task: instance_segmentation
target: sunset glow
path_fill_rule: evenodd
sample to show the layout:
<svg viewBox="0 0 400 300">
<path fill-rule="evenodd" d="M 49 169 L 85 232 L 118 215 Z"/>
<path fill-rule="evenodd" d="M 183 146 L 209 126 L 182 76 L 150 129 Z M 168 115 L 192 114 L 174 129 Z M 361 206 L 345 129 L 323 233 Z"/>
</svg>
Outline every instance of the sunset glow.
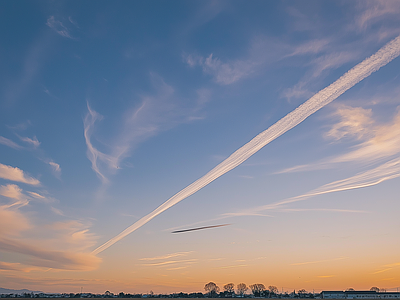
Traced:
<svg viewBox="0 0 400 300">
<path fill-rule="evenodd" d="M 399 194 L 400 168 L 400 0 L 315 1 L 223 1 L 161 1 L 7 1 L 0 2 L 2 44 L 0 48 L 1 99 L 0 154 L 0 288 L 19 289 L 59 293 L 104 292 L 144 293 L 205 292 L 204 285 L 212 280 L 221 288 L 228 283 L 264 284 L 278 287 L 279 292 L 337 290 L 368 290 L 374 286 L 395 292 L 400 286 Z"/>
</svg>

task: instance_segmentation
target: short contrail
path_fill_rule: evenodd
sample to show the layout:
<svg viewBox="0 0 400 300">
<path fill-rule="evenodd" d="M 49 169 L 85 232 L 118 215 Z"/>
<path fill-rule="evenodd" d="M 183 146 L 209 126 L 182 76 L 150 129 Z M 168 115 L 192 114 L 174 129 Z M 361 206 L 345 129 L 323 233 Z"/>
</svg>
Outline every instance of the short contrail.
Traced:
<svg viewBox="0 0 400 300">
<path fill-rule="evenodd" d="M 254 138 L 249 142 L 237 150 L 226 159 L 206 174 L 173 196 L 153 211 L 139 220 L 116 236 L 94 250 L 91 254 L 98 254 L 137 229 L 167 209 L 193 194 L 213 181 L 242 163 L 266 145 L 303 121 L 308 117 L 337 98 L 350 88 L 400 55 L 400 35 L 384 46 L 374 54 L 351 69 L 332 84 L 317 93 L 304 103 Z"/>
<path fill-rule="evenodd" d="M 215 228 L 231 225 L 232 224 L 221 224 L 223 225 L 218 225 L 208 226 L 193 228 L 189 229 L 179 230 L 177 230 L 170 233 L 181 233 L 200 230 L 206 229 Z"/>
</svg>

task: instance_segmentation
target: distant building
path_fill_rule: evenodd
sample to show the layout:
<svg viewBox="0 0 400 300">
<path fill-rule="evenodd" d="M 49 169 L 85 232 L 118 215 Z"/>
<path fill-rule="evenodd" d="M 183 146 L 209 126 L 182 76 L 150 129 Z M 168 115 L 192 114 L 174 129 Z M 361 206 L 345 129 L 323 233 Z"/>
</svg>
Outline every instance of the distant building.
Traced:
<svg viewBox="0 0 400 300">
<path fill-rule="evenodd" d="M 400 299 L 400 292 L 387 292 L 365 291 L 323 291 L 322 290 L 321 295 L 323 299 Z"/>
</svg>

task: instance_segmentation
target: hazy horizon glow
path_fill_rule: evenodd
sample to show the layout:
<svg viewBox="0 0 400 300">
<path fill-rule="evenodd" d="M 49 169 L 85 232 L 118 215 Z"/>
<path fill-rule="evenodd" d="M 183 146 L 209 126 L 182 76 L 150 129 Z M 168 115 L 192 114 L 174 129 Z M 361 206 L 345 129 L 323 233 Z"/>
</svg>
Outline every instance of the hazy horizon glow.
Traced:
<svg viewBox="0 0 400 300">
<path fill-rule="evenodd" d="M 0 178 L 0 287 L 58 292 L 89 292 L 162 293 L 203 291 L 206 282 L 213 281 L 221 288 L 228 283 L 276 285 L 280 291 L 366 289 L 374 286 L 394 290 L 400 287 L 398 227 L 400 162 L 400 59 L 400 2 L 395 0 L 319 1 L 178 1 L 170 2 L 155 0 L 143 2 L 120 1 L 76 2 L 27 1 L 17 2 L 7 1 L 0 4 L 2 44 L 0 48 L 1 77 Z M 170 234 L 189 230 L 188 234 Z"/>
</svg>

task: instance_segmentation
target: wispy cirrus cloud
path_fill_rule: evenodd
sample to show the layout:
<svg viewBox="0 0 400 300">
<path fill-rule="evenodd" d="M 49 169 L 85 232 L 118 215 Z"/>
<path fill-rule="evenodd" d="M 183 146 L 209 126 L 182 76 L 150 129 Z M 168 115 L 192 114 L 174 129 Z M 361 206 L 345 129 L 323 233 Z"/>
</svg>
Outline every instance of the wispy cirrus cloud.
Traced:
<svg viewBox="0 0 400 300">
<path fill-rule="evenodd" d="M 238 212 L 224 214 L 227 216 L 235 216 L 258 215 L 263 211 L 278 210 L 282 209 L 286 205 L 305 200 L 320 195 L 336 192 L 361 188 L 373 186 L 388 180 L 400 177 L 400 158 L 396 158 L 367 171 L 361 172 L 351 177 L 332 182 L 310 191 L 304 194 L 289 198 L 270 204 L 248 209 Z M 342 212 L 350 212 L 349 210 L 345 210 Z M 352 211 L 355 212 L 364 212 L 362 211 Z"/>
<path fill-rule="evenodd" d="M 71 35 L 70 31 L 61 21 L 57 20 L 54 16 L 50 16 L 47 20 L 46 25 L 60 35 L 66 38 L 73 39 L 73 38 Z"/>
<path fill-rule="evenodd" d="M 18 185 L 13 184 L 9 184 L 7 185 L 1 185 L 0 188 L 0 195 L 10 198 L 18 200 L 22 199 L 23 195 L 22 193 L 22 189 L 17 186 Z"/>
<path fill-rule="evenodd" d="M 51 167 L 54 174 L 58 177 L 60 177 L 61 173 L 61 168 L 59 164 L 54 162 L 55 161 L 49 161 L 48 163 Z"/>
<path fill-rule="evenodd" d="M 316 163 L 288 168 L 278 173 L 305 171 L 325 168 L 336 167 L 338 163 L 345 162 L 361 163 L 364 165 L 369 165 L 378 163 L 384 159 L 393 158 L 386 162 L 381 163 L 374 167 L 350 177 L 328 183 L 306 193 L 267 205 L 238 212 L 225 214 L 226 216 L 258 215 L 263 216 L 262 212 L 271 210 L 280 212 L 299 211 L 303 210 L 295 209 L 285 208 L 286 205 L 301 201 L 320 195 L 336 192 L 367 187 L 376 185 L 388 180 L 400 177 L 400 110 L 398 109 L 392 120 L 385 124 L 378 124 L 373 118 L 372 109 L 366 109 L 359 107 L 353 107 L 342 104 L 337 106 L 336 110 L 333 116 L 339 118 L 338 122 L 332 125 L 329 131 L 324 134 L 327 139 L 332 139 L 337 142 L 343 140 L 351 140 L 360 141 L 358 145 L 351 147 L 354 149 L 347 153 L 326 159 Z M 342 209 L 326 209 L 330 211 L 362 213 L 365 211 L 357 211 Z"/>
<path fill-rule="evenodd" d="M 17 135 L 20 139 L 22 141 L 27 143 L 31 145 L 35 148 L 38 148 L 40 145 L 40 143 L 36 137 L 37 136 L 32 137 L 34 138 L 24 137 Z"/>
<path fill-rule="evenodd" d="M 28 194 L 34 198 L 39 199 L 45 199 L 45 197 L 41 195 L 40 194 L 35 192 L 27 191 Z"/>
<path fill-rule="evenodd" d="M 0 205 L 0 238 L 8 237 L 6 238 L 15 237 L 19 237 L 23 231 L 30 229 L 31 225 L 28 219 L 19 210 L 14 208 L 10 209 L 7 205 Z"/>
<path fill-rule="evenodd" d="M 152 257 L 148 258 L 142 258 L 138 260 L 141 260 L 146 261 L 161 260 L 176 257 L 183 256 L 187 256 L 189 254 L 194 252 L 192 251 L 188 251 L 186 252 L 180 252 L 172 253 L 161 256 Z"/>
<path fill-rule="evenodd" d="M 0 136 L 0 144 L 3 144 L 4 145 L 18 150 L 22 148 L 22 146 L 18 145 L 18 144 L 7 138 Z"/>
<path fill-rule="evenodd" d="M 335 261 L 341 260 L 348 259 L 348 257 L 338 257 L 340 258 L 329 259 L 321 260 L 311 261 L 295 263 L 290 264 L 290 265 L 295 266 L 303 265 L 316 264 Z"/>
<path fill-rule="evenodd" d="M 21 211 L 18 206 L 0 205 L 0 251 L 13 253 L 23 257 L 24 265 L 36 266 L 43 268 L 49 268 L 75 270 L 87 270 L 96 268 L 101 260 L 86 251 L 95 244 L 96 237 L 88 231 L 87 226 L 77 221 L 70 221 L 53 223 L 45 227 L 36 224 L 30 221 L 26 213 Z M 22 266 L 18 268 L 7 262 L 2 262 L 3 269 L 17 271 L 26 271 Z M 34 232 L 41 232 L 41 237 L 34 237 Z"/>
<path fill-rule="evenodd" d="M 282 212 L 304 212 L 311 211 L 330 212 L 349 213 L 369 213 L 368 211 L 362 210 L 356 210 L 344 209 L 324 208 L 284 208 L 280 209 L 276 209 L 275 211 Z"/>
<path fill-rule="evenodd" d="M 372 273 L 373 274 L 378 274 L 389 271 L 395 268 L 399 268 L 400 266 L 400 262 L 396 262 L 398 263 L 393 263 L 384 265 L 381 269 L 377 271 Z"/>
<path fill-rule="evenodd" d="M 84 122 L 84 135 L 87 147 L 87 156 L 92 164 L 92 168 L 103 183 L 109 183 L 109 174 L 114 174 L 116 170 L 122 168 L 121 163 L 140 143 L 161 132 L 183 123 L 192 122 L 203 118 L 199 116 L 202 107 L 208 102 L 210 95 L 206 89 L 198 90 L 195 98 L 190 101 L 185 98 L 185 104 L 181 103 L 173 87 L 165 83 L 163 79 L 155 74 L 151 74 L 151 78 L 155 89 L 155 95 L 142 95 L 140 98 L 140 104 L 129 110 L 121 117 L 122 121 L 118 133 L 107 141 L 107 145 L 100 145 L 105 150 L 99 150 L 99 147 L 94 145 L 96 141 L 94 139 L 96 124 L 103 120 L 103 116 L 94 110 L 87 104 L 88 112 L 85 117 Z M 187 107 L 189 102 L 192 102 L 192 106 Z"/>
<path fill-rule="evenodd" d="M 213 57 L 213 54 L 211 54 L 205 58 L 200 56 L 190 55 L 185 57 L 186 62 L 189 66 L 193 67 L 197 65 L 202 67 L 204 73 L 208 74 L 213 76 L 215 82 L 224 85 L 228 85 L 233 83 L 249 75 L 254 72 L 254 68 L 257 63 L 250 60 L 236 60 L 228 62 L 222 62 L 219 58 Z"/>
<path fill-rule="evenodd" d="M 198 259 L 187 259 L 185 260 L 173 260 L 161 262 L 154 263 L 142 264 L 144 266 L 163 266 L 173 264 L 182 264 L 182 263 L 186 264 L 190 263 L 194 263 L 198 261 Z"/>
<path fill-rule="evenodd" d="M 366 0 L 358 2 L 358 9 L 359 13 L 355 19 L 355 24 L 357 29 L 362 30 L 366 30 L 375 23 L 380 21 L 383 19 L 387 19 L 392 18 L 396 19 L 400 14 L 400 3 L 397 1 L 375 0 Z"/>
<path fill-rule="evenodd" d="M 358 61 L 364 54 L 365 49 L 375 45 L 377 41 L 384 41 L 399 34 L 400 32 L 400 5 L 398 1 L 372 0 L 355 1 L 355 5 L 344 2 L 342 4 L 344 11 L 352 11 L 352 18 L 337 27 L 341 29 L 332 32 L 325 27 L 327 23 L 317 18 L 310 16 L 310 11 L 304 7 L 291 4 L 286 10 L 292 22 L 292 29 L 294 32 L 301 31 L 307 32 L 312 36 L 322 36 L 295 47 L 295 49 L 285 56 L 289 58 L 293 55 L 308 55 L 310 58 L 303 62 L 300 60 L 294 65 L 300 65 L 307 70 L 297 83 L 290 87 L 284 89 L 280 95 L 289 100 L 299 98 L 304 98 L 313 94 L 321 82 L 322 78 L 326 77 L 330 72 L 348 63 Z M 366 30 L 368 30 L 368 35 L 364 35 Z M 384 18 L 386 22 L 382 24 Z M 327 31 L 332 33 L 327 34 Z"/>
<path fill-rule="evenodd" d="M 15 239 L 0 238 L 0 250 L 8 252 L 23 254 L 31 258 L 29 264 L 36 266 L 60 269 L 77 270 L 90 270 L 96 268 L 100 262 L 100 259 L 95 256 L 88 253 L 84 253 L 65 251 L 48 250 L 31 244 L 22 242 Z"/>
<path fill-rule="evenodd" d="M 271 37 L 258 36 L 252 39 L 248 48 L 247 54 L 240 58 L 228 59 L 221 59 L 212 53 L 205 57 L 195 53 L 188 54 L 184 52 L 182 60 L 192 68 L 197 67 L 201 67 L 204 73 L 211 76 L 215 82 L 221 85 L 229 85 L 239 81 L 259 71 L 262 66 L 279 61 L 294 50 L 290 46 L 282 43 Z"/>
<path fill-rule="evenodd" d="M 0 271 L 3 270 L 12 271 L 25 272 L 29 272 L 35 269 L 34 267 L 26 267 L 22 264 L 20 263 L 16 263 L 4 262 L 0 261 Z"/>
<path fill-rule="evenodd" d="M 355 149 L 343 154 L 325 159 L 315 163 L 287 168 L 276 173 L 282 173 L 306 171 L 337 166 L 338 163 L 351 162 L 357 163 L 370 164 L 399 155 L 400 155 L 400 108 L 398 108 L 392 120 L 386 123 L 378 123 L 372 118 L 372 109 L 365 109 L 358 107 L 353 107 L 342 104 L 338 106 L 333 116 L 339 117 L 339 121 L 331 126 L 331 129 L 324 136 L 337 142 L 342 140 L 351 139 L 361 142 L 351 148 Z"/>
<path fill-rule="evenodd" d="M 318 80 L 326 76 L 329 72 L 338 68 L 347 63 L 354 61 L 360 57 L 360 52 L 351 48 L 352 50 L 338 49 L 334 45 L 334 40 L 330 41 L 326 39 L 318 40 L 312 42 L 317 45 L 316 49 L 311 49 L 312 45 L 307 44 L 298 46 L 292 55 L 313 55 L 313 57 L 303 66 L 308 69 L 305 74 L 294 86 L 287 88 L 282 91 L 282 96 L 288 99 L 288 100 L 307 97 L 313 95 L 313 87 Z M 333 46 L 327 47 L 328 44 L 333 44 Z"/>
<path fill-rule="evenodd" d="M 19 169 L 18 167 L 14 167 L 6 165 L 0 163 L 0 178 L 13 181 L 20 182 L 32 185 L 39 185 L 40 181 L 36 179 L 25 174 L 23 170 Z"/>
</svg>

